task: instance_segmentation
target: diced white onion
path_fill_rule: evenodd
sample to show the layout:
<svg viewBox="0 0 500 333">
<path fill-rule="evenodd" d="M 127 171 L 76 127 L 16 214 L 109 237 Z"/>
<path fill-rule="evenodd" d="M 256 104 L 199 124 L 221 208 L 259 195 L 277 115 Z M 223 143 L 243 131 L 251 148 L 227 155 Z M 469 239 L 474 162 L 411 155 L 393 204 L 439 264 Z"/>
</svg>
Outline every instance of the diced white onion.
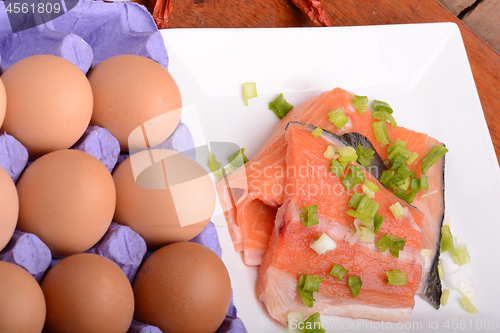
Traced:
<svg viewBox="0 0 500 333">
<path fill-rule="evenodd" d="M 460 280 L 458 291 L 461 295 L 467 298 L 472 301 L 472 300 L 475 296 L 477 292 L 470 286 L 465 282 L 462 280 L 461 282 Z"/>
<path fill-rule="evenodd" d="M 455 273 L 444 275 L 443 279 L 446 283 L 450 290 L 456 290 L 460 288 L 460 276 L 459 272 L 455 272 Z"/>
<path fill-rule="evenodd" d="M 323 234 L 316 240 L 310 243 L 310 245 L 309 245 L 314 251 L 320 255 L 335 249 L 337 247 L 337 243 L 332 239 L 325 233 L 321 233 Z"/>
<path fill-rule="evenodd" d="M 299 324 L 303 322 L 304 318 L 303 313 L 299 311 L 294 310 L 289 312 L 287 316 L 288 320 L 288 333 L 298 333 L 300 332 L 299 328 Z"/>
</svg>

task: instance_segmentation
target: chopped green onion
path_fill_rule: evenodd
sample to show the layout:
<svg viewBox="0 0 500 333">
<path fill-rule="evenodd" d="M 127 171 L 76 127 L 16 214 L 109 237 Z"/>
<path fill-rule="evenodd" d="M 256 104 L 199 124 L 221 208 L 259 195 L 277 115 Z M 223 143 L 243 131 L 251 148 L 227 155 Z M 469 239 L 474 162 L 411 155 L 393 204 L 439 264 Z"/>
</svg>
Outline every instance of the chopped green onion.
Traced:
<svg viewBox="0 0 500 333">
<path fill-rule="evenodd" d="M 409 157 L 410 157 L 412 152 L 400 146 L 397 146 L 388 154 L 387 159 L 392 160 L 393 160 L 396 155 L 401 155 L 405 157 L 405 163 Z"/>
<path fill-rule="evenodd" d="M 393 116 L 392 115 L 393 111 L 389 104 L 385 102 L 375 100 L 372 102 L 372 106 L 374 110 L 372 114 L 372 116 L 380 120 L 386 122 L 384 121 L 389 120 L 392 126 L 396 126 L 397 124 Z"/>
<path fill-rule="evenodd" d="M 362 242 L 368 243 L 372 243 L 374 239 L 374 233 L 371 228 L 370 228 L 363 226 L 359 226 L 360 234 L 358 240 Z"/>
<path fill-rule="evenodd" d="M 403 166 L 407 160 L 407 159 L 404 155 L 400 154 L 396 154 L 392 160 L 388 160 L 388 164 L 389 164 L 391 170 L 396 170 Z"/>
<path fill-rule="evenodd" d="M 429 185 L 428 181 L 427 176 L 422 175 L 420 179 L 419 180 L 419 186 L 420 190 L 429 190 Z"/>
<path fill-rule="evenodd" d="M 306 274 L 305 277 L 303 288 L 303 290 L 310 291 L 314 291 L 318 292 L 320 287 L 321 282 L 323 278 L 322 276 L 317 276 L 309 274 Z"/>
<path fill-rule="evenodd" d="M 412 152 L 410 156 L 408 158 L 406 162 L 407 165 L 411 165 L 419 156 L 419 154 L 415 152 Z"/>
<path fill-rule="evenodd" d="M 399 258 L 399 251 L 404 249 L 404 247 L 406 243 L 406 237 L 402 238 L 386 233 L 375 243 L 375 246 L 378 247 L 380 252 L 384 252 L 388 249 L 389 249 L 392 256 L 396 258 Z"/>
<path fill-rule="evenodd" d="M 337 160 L 333 159 L 332 159 L 331 163 L 330 172 L 334 173 L 336 175 L 340 178 L 342 177 L 343 171 L 342 165 Z"/>
<path fill-rule="evenodd" d="M 210 152 L 209 153 L 209 159 L 207 163 L 208 168 L 213 172 L 214 176 L 218 179 L 222 179 L 224 175 L 223 170 L 221 170 L 221 163 L 220 163 L 216 160 L 216 156 Z"/>
<path fill-rule="evenodd" d="M 364 183 L 361 188 L 362 188 L 363 193 L 370 199 L 373 199 L 375 197 L 375 193 L 370 190 Z"/>
<path fill-rule="evenodd" d="M 357 295 L 358 295 L 362 286 L 362 282 L 360 277 L 358 276 L 348 276 L 347 279 L 349 288 L 354 299 Z"/>
<path fill-rule="evenodd" d="M 369 166 L 371 160 L 374 159 L 373 155 L 375 152 L 374 150 L 367 148 L 365 148 L 358 144 L 357 148 L 356 149 L 356 153 L 358 157 L 357 162 L 366 168 Z"/>
<path fill-rule="evenodd" d="M 309 317 L 304 321 L 302 327 L 304 328 L 299 328 L 299 333 L 325 333 L 326 331 L 321 325 L 320 313 L 316 312 Z"/>
<path fill-rule="evenodd" d="M 356 153 L 356 151 L 353 147 L 347 146 L 345 147 L 338 147 L 336 148 L 336 152 L 339 156 L 338 160 L 341 164 L 344 171 L 349 162 L 353 162 L 357 160 L 358 156 Z"/>
<path fill-rule="evenodd" d="M 360 201 L 357 208 L 356 209 L 357 212 L 366 216 L 373 219 L 375 215 L 380 207 L 380 204 L 370 199 L 366 196 L 363 196 Z"/>
<path fill-rule="evenodd" d="M 473 305 L 469 299 L 465 297 L 463 297 L 459 299 L 460 302 L 464 308 L 464 309 L 470 313 L 478 313 L 478 311 Z"/>
<path fill-rule="evenodd" d="M 387 148 L 387 153 L 390 154 L 395 148 L 400 147 L 404 149 L 407 147 L 408 143 L 407 143 L 402 140 L 398 138 L 398 139 Z"/>
<path fill-rule="evenodd" d="M 317 254 L 321 255 L 325 253 L 333 250 L 337 247 L 337 243 L 326 234 L 327 233 L 322 233 L 318 238 L 309 244 L 310 248 L 314 250 Z"/>
<path fill-rule="evenodd" d="M 378 142 L 382 145 L 387 145 L 391 143 L 387 130 L 386 125 L 384 121 L 380 121 L 376 122 L 373 122 L 372 125 L 373 130 L 376 138 Z"/>
<path fill-rule="evenodd" d="M 412 203 L 414 200 L 417 193 L 417 191 L 413 191 L 407 192 L 400 189 L 397 189 L 394 193 L 395 196 L 401 199 L 406 201 L 408 203 Z"/>
<path fill-rule="evenodd" d="M 246 106 L 250 105 L 249 104 L 248 101 L 249 99 L 257 97 L 256 82 L 251 82 L 247 83 L 243 83 L 242 88 L 243 94 L 243 98 Z"/>
<path fill-rule="evenodd" d="M 398 219 L 403 216 L 405 212 L 403 208 L 399 202 L 396 202 L 396 203 L 390 206 L 389 208 L 392 213 L 396 219 Z"/>
<path fill-rule="evenodd" d="M 453 237 L 451 233 L 449 225 L 443 225 L 441 229 L 440 244 L 440 252 L 447 252 L 445 251 L 454 252 L 455 248 L 453 242 Z"/>
<path fill-rule="evenodd" d="M 316 139 L 318 137 L 323 133 L 323 129 L 322 129 L 318 127 L 314 129 L 311 133 Z"/>
<path fill-rule="evenodd" d="M 341 281 L 346 273 L 348 273 L 348 270 L 343 267 L 343 266 L 336 264 L 335 263 L 332 269 L 329 274 L 335 277 L 339 280 Z"/>
<path fill-rule="evenodd" d="M 350 209 L 346 211 L 346 214 L 351 216 L 362 221 L 368 220 L 369 218 L 369 217 L 354 210 Z"/>
<path fill-rule="evenodd" d="M 417 178 L 411 178 L 410 187 L 410 191 L 416 191 L 420 190 L 420 180 Z"/>
<path fill-rule="evenodd" d="M 364 181 L 365 177 L 363 171 L 361 167 L 357 165 L 352 165 L 349 167 L 351 171 L 347 176 L 346 175 L 342 181 L 342 183 L 347 190 L 348 191 L 349 191 L 356 185 Z"/>
<path fill-rule="evenodd" d="M 347 118 L 342 110 L 343 109 L 338 108 L 338 109 L 330 111 L 328 114 L 329 118 L 329 121 L 334 124 L 337 128 L 339 130 L 350 121 Z"/>
<path fill-rule="evenodd" d="M 228 157 L 228 163 L 236 167 L 240 167 L 248 162 L 250 160 L 245 156 L 244 151 L 245 153 L 245 148 L 241 148 L 241 149 L 232 154 Z"/>
<path fill-rule="evenodd" d="M 438 275 L 439 279 L 443 279 L 443 272 L 442 265 L 440 264 L 437 265 Z"/>
<path fill-rule="evenodd" d="M 441 145 L 437 144 L 422 158 L 421 162 L 422 172 L 425 176 L 426 171 L 436 162 L 448 152 L 448 149 Z"/>
<path fill-rule="evenodd" d="M 369 180 L 365 178 L 364 183 L 372 192 L 376 193 L 379 189 L 379 187 Z"/>
<path fill-rule="evenodd" d="M 362 114 L 364 114 L 365 113 L 367 108 L 368 108 L 368 97 L 366 96 L 362 96 L 354 95 L 352 101 L 354 108 Z"/>
<path fill-rule="evenodd" d="M 407 281 L 407 277 L 406 272 L 402 271 L 398 269 L 393 269 L 390 271 L 386 271 L 386 274 L 388 278 L 388 280 L 387 284 L 390 285 L 406 285 L 408 280 Z"/>
<path fill-rule="evenodd" d="M 299 326 L 304 320 L 303 312 L 295 310 L 291 310 L 293 311 L 288 312 L 287 318 L 288 324 L 288 333 L 300 333 Z"/>
<path fill-rule="evenodd" d="M 315 301 L 313 297 L 313 291 L 308 290 L 304 290 L 304 288 L 306 277 L 302 275 L 300 275 L 298 281 L 297 290 L 298 288 L 299 293 L 304 304 L 310 308 L 314 307 L 313 306 L 313 302 Z"/>
<path fill-rule="evenodd" d="M 374 221 L 374 233 L 379 233 L 382 225 L 385 218 L 386 217 L 381 216 L 378 212 L 375 214 Z"/>
<path fill-rule="evenodd" d="M 383 172 L 382 170 L 379 181 L 383 185 L 391 183 L 394 177 L 395 171 L 391 170 L 384 170 Z"/>
<path fill-rule="evenodd" d="M 269 110 L 272 110 L 279 119 L 283 119 L 286 115 L 293 107 L 293 105 L 292 105 L 285 100 L 282 93 L 280 93 L 280 94 L 274 101 L 270 102 L 269 106 Z"/>
<path fill-rule="evenodd" d="M 325 158 L 330 159 L 330 160 L 335 158 L 336 153 L 335 151 L 335 147 L 331 145 L 329 145 L 323 155 Z"/>
<path fill-rule="evenodd" d="M 399 185 L 399 189 L 404 190 L 402 191 L 407 191 L 410 186 L 411 182 L 411 178 L 410 176 L 408 177 L 404 180 L 404 182 L 400 187 Z"/>
<path fill-rule="evenodd" d="M 449 298 L 450 292 L 450 290 L 448 289 L 444 289 L 442 292 L 442 294 L 440 300 L 440 304 L 444 306 L 446 306 Z"/>
<path fill-rule="evenodd" d="M 363 195 L 358 193 L 354 191 L 348 203 L 348 206 L 353 208 L 355 209 L 357 208 L 359 203 L 363 196 Z"/>
<path fill-rule="evenodd" d="M 306 207 L 301 208 L 301 209 L 303 213 L 299 214 L 302 222 L 305 227 L 309 227 L 315 225 L 319 223 L 318 213 L 317 206 L 318 205 L 314 204 L 313 205 Z"/>
<path fill-rule="evenodd" d="M 459 265 L 470 264 L 470 257 L 466 246 L 464 245 L 459 247 L 455 250 Z"/>
</svg>

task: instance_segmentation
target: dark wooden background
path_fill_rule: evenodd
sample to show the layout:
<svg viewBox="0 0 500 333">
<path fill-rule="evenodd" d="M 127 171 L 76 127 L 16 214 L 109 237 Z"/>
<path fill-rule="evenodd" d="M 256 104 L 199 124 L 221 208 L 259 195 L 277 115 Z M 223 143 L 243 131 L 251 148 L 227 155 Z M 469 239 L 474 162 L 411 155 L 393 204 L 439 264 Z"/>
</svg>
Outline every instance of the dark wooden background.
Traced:
<svg viewBox="0 0 500 333">
<path fill-rule="evenodd" d="M 378 25 L 389 24 L 421 23 L 440 22 L 455 22 L 460 28 L 485 116 L 495 148 L 497 159 L 500 160 L 500 114 L 499 110 L 500 96 L 500 55 L 476 35 L 463 23 L 436 0 L 323 0 L 322 3 L 334 26 Z M 255 0 L 251 1 L 223 0 L 172 0 L 173 8 L 169 28 L 245 28 L 268 27 L 301 27 L 314 26 L 307 16 L 294 6 L 291 0 Z"/>
</svg>

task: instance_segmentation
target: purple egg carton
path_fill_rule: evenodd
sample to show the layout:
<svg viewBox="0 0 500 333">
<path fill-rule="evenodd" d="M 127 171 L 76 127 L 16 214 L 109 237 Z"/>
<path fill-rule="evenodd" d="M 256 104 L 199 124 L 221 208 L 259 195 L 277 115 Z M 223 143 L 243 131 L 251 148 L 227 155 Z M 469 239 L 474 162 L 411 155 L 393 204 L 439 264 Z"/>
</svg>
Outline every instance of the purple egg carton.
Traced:
<svg viewBox="0 0 500 333">
<path fill-rule="evenodd" d="M 168 69 L 168 55 L 162 38 L 151 15 L 142 5 L 124 2 L 106 3 L 101 1 L 81 0 L 63 15 L 45 23 L 32 28 L 13 33 L 4 3 L 0 1 L 0 68 L 2 72 L 19 60 L 37 54 L 50 54 L 62 57 L 72 62 L 85 73 L 102 61 L 112 56 L 123 54 L 134 54 L 148 57 Z M 128 227 L 113 222 L 104 237 L 87 252 L 99 254 L 112 260 L 120 266 L 131 282 L 147 252 L 145 241 L 134 231 Z M 58 261 L 52 257 L 48 248 L 36 235 L 16 231 L 10 242 L 0 253 L 0 260 L 12 262 L 24 268 L 40 282 L 47 270 Z M 90 125 L 84 135 L 72 148 L 88 152 L 102 161 L 110 172 L 126 156 L 121 156 L 118 142 L 106 129 Z M 0 133 L 0 166 L 7 170 L 15 183 L 28 163 L 28 152 L 19 141 L 6 133 Z M 180 122 L 170 137 L 157 147 L 184 152 L 188 155 L 194 151 L 194 143 L 188 127 Z M 215 226 L 210 222 L 204 230 L 191 241 L 207 246 L 221 257 L 221 249 Z M 216 333 L 234 333 L 247 332 L 238 315 L 232 300 L 226 318 Z M 158 328 L 134 321 L 128 331 L 132 333 L 156 333 L 161 332 Z"/>
</svg>

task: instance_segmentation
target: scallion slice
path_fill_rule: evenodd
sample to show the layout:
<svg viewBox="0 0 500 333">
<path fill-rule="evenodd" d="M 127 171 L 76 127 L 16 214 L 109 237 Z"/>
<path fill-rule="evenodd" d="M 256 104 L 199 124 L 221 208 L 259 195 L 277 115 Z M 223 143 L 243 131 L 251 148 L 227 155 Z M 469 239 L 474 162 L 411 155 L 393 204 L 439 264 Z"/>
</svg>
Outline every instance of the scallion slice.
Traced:
<svg viewBox="0 0 500 333">
<path fill-rule="evenodd" d="M 451 233 L 449 225 L 443 225 L 441 229 L 440 244 L 440 252 L 447 252 L 445 251 L 454 252 L 455 248 L 453 242 L 453 237 Z"/>
<path fill-rule="evenodd" d="M 339 280 L 341 281 L 346 273 L 348 273 L 348 270 L 343 267 L 343 266 L 336 264 L 333 265 L 332 269 L 329 274 L 335 277 Z"/>
<path fill-rule="evenodd" d="M 351 172 L 346 176 L 343 178 L 342 183 L 347 190 L 348 191 L 349 191 L 356 185 L 364 181 L 365 177 L 363 171 L 361 167 L 357 165 L 352 165 L 349 167 Z"/>
<path fill-rule="evenodd" d="M 369 217 L 354 210 L 350 209 L 346 211 L 346 214 L 362 221 L 368 220 L 369 218 Z"/>
<path fill-rule="evenodd" d="M 362 114 L 364 114 L 365 113 L 367 108 L 368 108 L 368 103 L 369 101 L 367 96 L 362 96 L 354 95 L 352 101 L 354 108 Z"/>
<path fill-rule="evenodd" d="M 411 184 L 411 178 L 410 176 L 405 179 L 403 184 L 399 186 L 399 189 L 404 190 L 402 191 L 407 191 Z"/>
<path fill-rule="evenodd" d="M 321 282 L 323 278 L 322 276 L 318 276 L 309 274 L 306 274 L 305 277 L 303 288 L 303 290 L 309 291 L 313 291 L 318 292 L 320 287 Z"/>
<path fill-rule="evenodd" d="M 338 109 L 330 111 L 328 114 L 329 118 L 329 121 L 334 124 L 337 128 L 339 130 L 350 121 L 347 118 L 342 110 L 343 109 L 338 108 Z"/>
<path fill-rule="evenodd" d="M 307 307 L 312 308 L 313 306 L 313 302 L 315 301 L 313 297 L 313 291 L 308 290 L 304 290 L 305 280 L 306 280 L 306 276 L 300 275 L 298 281 L 297 288 L 303 302 Z"/>
<path fill-rule="evenodd" d="M 396 258 L 399 258 L 399 251 L 404 249 L 404 247 L 406 243 L 406 237 L 402 238 L 386 233 L 375 243 L 375 246 L 380 249 L 379 250 L 381 253 L 387 251 L 385 250 L 389 249 L 392 256 Z"/>
<path fill-rule="evenodd" d="M 293 107 L 293 105 L 292 105 L 285 100 L 283 96 L 283 93 L 280 93 L 276 99 L 269 103 L 269 110 L 273 111 L 275 114 L 279 119 L 283 119 L 286 115 Z"/>
<path fill-rule="evenodd" d="M 334 159 L 332 159 L 331 163 L 330 172 L 334 173 L 336 175 L 340 178 L 342 177 L 343 173 L 343 169 L 341 163 Z"/>
<path fill-rule="evenodd" d="M 361 188 L 363 192 L 369 199 L 373 199 L 375 197 L 375 193 L 368 188 L 364 183 Z"/>
<path fill-rule="evenodd" d="M 388 134 L 386 125 L 385 121 L 378 121 L 372 123 L 372 127 L 376 138 L 378 142 L 382 145 L 387 145 L 391 143 L 391 141 Z"/>
<path fill-rule="evenodd" d="M 360 277 L 358 276 L 348 276 L 347 278 L 348 286 L 350 290 L 353 297 L 354 298 L 358 295 L 362 286 L 362 282 Z"/>
<path fill-rule="evenodd" d="M 411 155 L 410 155 L 405 163 L 408 165 L 411 165 L 419 156 L 419 154 L 415 152 L 412 152 Z"/>
<path fill-rule="evenodd" d="M 443 271 L 442 264 L 438 264 L 437 266 L 438 274 L 439 279 L 443 279 L 444 275 L 443 277 Z"/>
<path fill-rule="evenodd" d="M 323 133 L 323 129 L 322 129 L 318 127 L 314 129 L 311 133 L 316 139 L 318 137 Z"/>
<path fill-rule="evenodd" d="M 405 212 L 403 208 L 399 202 L 396 202 L 396 203 L 390 206 L 389 208 L 392 213 L 396 219 L 397 219 L 401 218 L 404 214 Z"/>
<path fill-rule="evenodd" d="M 429 185 L 428 181 L 427 176 L 422 175 L 420 179 L 419 180 L 419 186 L 420 190 L 429 190 Z"/>
<path fill-rule="evenodd" d="M 301 208 L 301 209 L 303 213 L 299 214 L 302 222 L 305 227 L 309 227 L 315 225 L 319 223 L 318 212 L 317 206 L 318 205 L 314 204 L 313 205 Z"/>
<path fill-rule="evenodd" d="M 363 196 L 360 201 L 357 208 L 356 209 L 357 212 L 366 216 L 373 219 L 375 215 L 380 207 L 379 203 L 370 199 L 366 196 Z"/>
<path fill-rule="evenodd" d="M 249 104 L 248 101 L 249 99 L 257 97 L 257 95 L 256 82 L 247 82 L 249 83 L 244 83 L 242 84 L 243 98 L 246 106 L 250 105 Z"/>
<path fill-rule="evenodd" d="M 366 168 L 369 166 L 371 160 L 375 158 L 373 156 L 375 152 L 375 151 L 371 149 L 360 146 L 359 143 L 356 149 L 356 153 L 358 157 L 357 162 Z"/>
<path fill-rule="evenodd" d="M 353 147 L 347 146 L 345 147 L 338 147 L 336 148 L 336 152 L 339 156 L 338 160 L 341 164 L 344 171 L 349 162 L 353 162 L 357 160 L 358 156 L 356 153 L 356 151 Z"/>
<path fill-rule="evenodd" d="M 406 272 L 402 271 L 398 269 L 393 269 L 390 271 L 386 271 L 386 273 L 388 280 L 387 284 L 390 285 L 406 285 L 408 280 L 407 281 L 407 277 Z"/>
<path fill-rule="evenodd" d="M 216 156 L 210 152 L 209 153 L 209 159 L 207 163 L 208 168 L 213 172 L 214 176 L 218 179 L 222 179 L 222 178 L 224 175 L 222 170 L 221 169 L 221 163 L 220 163 L 216 160 Z"/>
<path fill-rule="evenodd" d="M 293 310 L 289 312 L 288 313 L 287 317 L 288 325 L 288 333 L 301 333 L 299 327 L 300 324 L 303 323 L 304 319 L 303 313 L 301 311 Z"/>
<path fill-rule="evenodd" d="M 450 292 L 450 290 L 448 289 L 443 289 L 442 294 L 440 300 L 440 304 L 444 306 L 446 306 L 449 298 Z"/>
<path fill-rule="evenodd" d="M 478 313 L 478 311 L 467 297 L 463 297 L 459 299 L 460 304 L 461 303 L 465 310 L 469 312 L 470 313 Z"/>
<path fill-rule="evenodd" d="M 405 191 L 399 188 L 394 192 L 394 194 L 395 196 L 401 199 L 406 201 L 408 203 L 412 203 L 417 193 L 417 191 L 416 190 L 408 192 Z"/>
<path fill-rule="evenodd" d="M 228 157 L 228 162 L 235 167 L 240 167 L 248 162 L 250 160 L 245 156 L 244 151 L 245 153 L 245 148 L 241 148 L 241 149 L 232 154 Z"/>
<path fill-rule="evenodd" d="M 303 329 L 299 328 L 299 332 L 302 333 L 324 333 L 327 331 L 321 326 L 321 322 L 320 313 L 316 312 L 306 319 L 303 323 Z"/>
<path fill-rule="evenodd" d="M 309 244 L 310 248 L 314 250 L 317 254 L 321 255 L 325 253 L 333 250 L 337 247 L 337 243 L 326 234 L 327 233 L 322 233 L 318 238 Z"/>
<path fill-rule="evenodd" d="M 379 187 L 369 180 L 365 178 L 364 183 L 372 192 L 376 193 L 379 189 Z"/>
<path fill-rule="evenodd" d="M 423 157 L 421 161 L 422 172 L 425 176 L 426 171 L 436 162 L 448 152 L 448 149 L 441 145 L 437 144 Z"/>
<path fill-rule="evenodd" d="M 400 148 L 406 149 L 406 148 L 408 144 L 404 141 L 398 138 L 395 142 L 390 145 L 387 149 L 387 152 L 389 155 L 392 151 L 398 147 L 402 147 Z"/>
<path fill-rule="evenodd" d="M 335 152 L 336 150 L 334 146 L 330 145 L 329 145 L 323 155 L 325 158 L 330 159 L 330 160 L 335 158 L 336 152 Z"/>
<path fill-rule="evenodd" d="M 363 195 L 358 193 L 354 191 L 348 203 L 348 206 L 353 208 L 355 209 L 357 208 L 359 203 L 363 196 Z"/>
<path fill-rule="evenodd" d="M 377 211 L 373 220 L 374 220 L 374 233 L 379 233 L 380 231 L 380 229 L 384 221 L 385 217 L 381 216 Z"/>
</svg>

